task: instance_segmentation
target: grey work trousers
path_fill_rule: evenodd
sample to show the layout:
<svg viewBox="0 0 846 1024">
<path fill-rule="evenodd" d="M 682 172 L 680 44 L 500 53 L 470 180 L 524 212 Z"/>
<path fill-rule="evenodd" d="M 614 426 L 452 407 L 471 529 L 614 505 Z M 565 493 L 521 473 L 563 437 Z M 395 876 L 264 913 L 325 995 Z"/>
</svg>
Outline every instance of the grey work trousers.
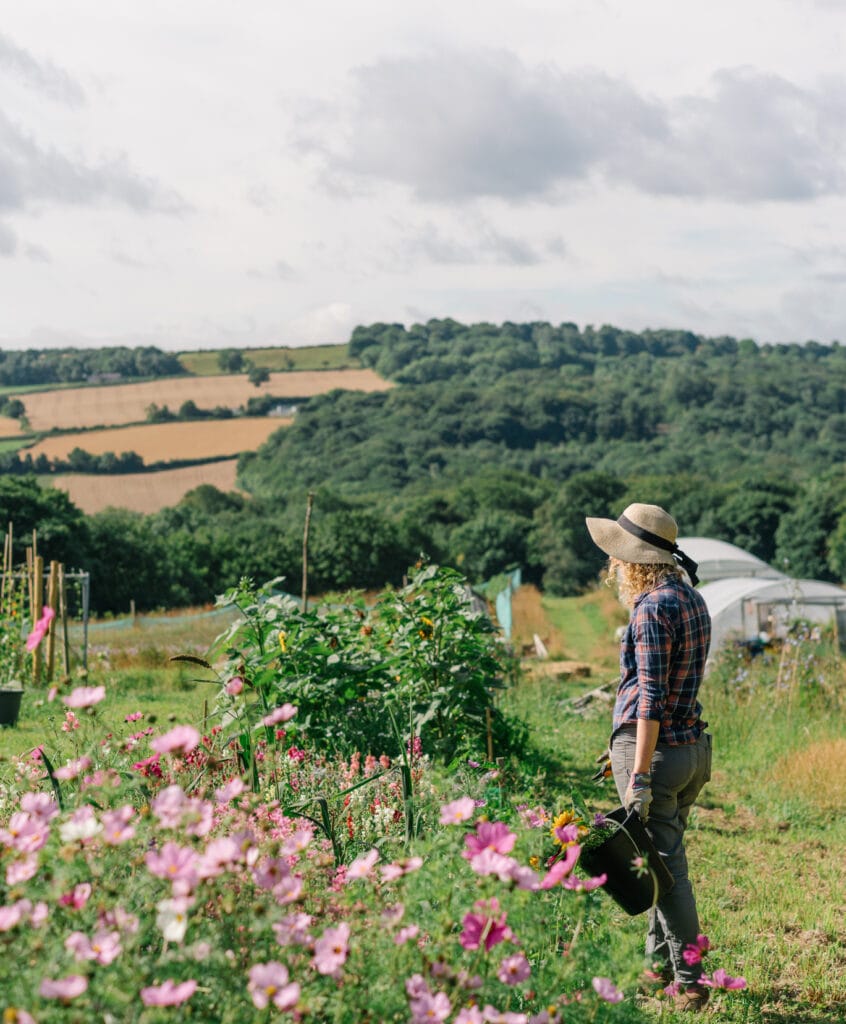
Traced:
<svg viewBox="0 0 846 1024">
<path fill-rule="evenodd" d="M 653 799 L 646 828 L 675 881 L 673 889 L 659 900 L 656 907 L 650 911 L 646 948 L 647 955 L 672 969 L 675 980 L 685 985 L 697 981 L 702 972 L 701 964 L 687 965 L 681 953 L 689 943 L 695 943 L 699 928 L 697 909 L 688 871 L 684 835 L 690 809 L 704 784 L 711 778 L 711 735 L 704 732 L 695 743 L 681 746 L 658 744 L 651 765 Z M 615 783 L 622 802 L 634 765 L 637 728 L 625 726 L 612 738 L 611 761 Z"/>
</svg>

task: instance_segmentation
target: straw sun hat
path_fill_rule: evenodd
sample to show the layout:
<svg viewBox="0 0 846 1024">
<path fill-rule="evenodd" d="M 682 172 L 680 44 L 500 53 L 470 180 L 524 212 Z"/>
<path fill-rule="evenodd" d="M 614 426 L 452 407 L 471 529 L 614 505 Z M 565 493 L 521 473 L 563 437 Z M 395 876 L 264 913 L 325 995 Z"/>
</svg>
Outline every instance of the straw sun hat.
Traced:
<svg viewBox="0 0 846 1024">
<path fill-rule="evenodd" d="M 678 532 L 676 521 L 661 507 L 649 504 L 633 503 L 628 506 L 617 520 L 587 516 L 586 525 L 594 543 L 608 555 L 628 563 L 679 565 L 686 570 L 695 586 L 697 564 L 680 550 L 676 543 Z"/>
</svg>

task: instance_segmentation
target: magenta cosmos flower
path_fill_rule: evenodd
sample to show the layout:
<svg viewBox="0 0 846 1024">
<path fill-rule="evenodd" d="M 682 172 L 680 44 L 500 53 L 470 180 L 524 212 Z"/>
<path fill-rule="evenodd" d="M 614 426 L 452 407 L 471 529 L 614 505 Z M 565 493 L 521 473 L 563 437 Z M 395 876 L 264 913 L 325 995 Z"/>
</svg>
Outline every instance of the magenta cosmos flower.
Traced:
<svg viewBox="0 0 846 1024">
<path fill-rule="evenodd" d="M 720 988 L 728 990 L 737 990 L 747 988 L 747 982 L 742 976 L 734 977 L 729 976 L 721 967 L 714 971 L 712 976 L 703 975 L 699 980 L 700 984 L 715 988 Z"/>
<path fill-rule="evenodd" d="M 262 1009 L 271 1004 L 278 1010 L 289 1010 L 295 1006 L 300 996 L 300 986 L 296 983 L 289 983 L 289 973 L 286 967 L 278 962 L 273 961 L 254 965 L 249 972 L 248 990 L 256 1007 Z"/>
<path fill-rule="evenodd" d="M 159 1007 L 180 1005 L 192 997 L 197 988 L 197 980 L 190 979 L 180 983 L 168 979 L 159 986 L 151 986 L 143 988 L 140 993 L 142 1001 L 145 1006 L 154 1006 Z"/>
<path fill-rule="evenodd" d="M 569 876 L 578 860 L 582 848 L 578 845 L 573 845 L 565 848 L 564 856 L 555 862 L 540 884 L 540 889 L 550 889 Z"/>
<path fill-rule="evenodd" d="M 159 754 L 177 752 L 187 754 L 196 748 L 200 741 L 200 733 L 192 725 L 178 725 L 169 731 L 151 740 L 150 747 Z"/>
<path fill-rule="evenodd" d="M 26 643 L 26 648 L 29 653 L 35 650 L 48 632 L 51 622 L 55 616 L 54 610 L 48 606 L 44 606 L 42 610 L 42 616 L 35 624 L 33 629 L 28 636 Z"/>
<path fill-rule="evenodd" d="M 93 706 L 105 699 L 106 691 L 104 686 L 96 686 L 92 687 L 79 687 L 74 689 L 67 697 L 63 697 L 62 701 L 67 707 L 79 709 Z"/>
<path fill-rule="evenodd" d="M 495 945 L 512 937 L 512 933 L 506 924 L 507 913 L 499 914 L 500 906 L 496 897 L 486 901 L 477 901 L 474 905 L 475 913 L 467 913 L 462 920 L 463 928 L 459 940 L 463 948 L 468 950 L 477 949 L 483 944 L 487 953 Z"/>
<path fill-rule="evenodd" d="M 509 985 L 515 985 L 524 981 L 530 976 L 531 970 L 530 965 L 524 954 L 521 952 L 504 958 L 497 972 L 497 976 L 502 983 Z"/>
<path fill-rule="evenodd" d="M 460 823 L 469 820 L 473 815 L 475 811 L 475 801 L 469 797 L 463 797 L 446 804 L 441 807 L 440 824 L 447 825 Z"/>
<path fill-rule="evenodd" d="M 72 975 L 57 979 L 44 978 L 39 988 L 39 994 L 44 998 L 50 998 L 62 1000 L 70 1000 L 80 995 L 86 991 L 88 986 L 88 979 L 81 975 Z"/>
</svg>

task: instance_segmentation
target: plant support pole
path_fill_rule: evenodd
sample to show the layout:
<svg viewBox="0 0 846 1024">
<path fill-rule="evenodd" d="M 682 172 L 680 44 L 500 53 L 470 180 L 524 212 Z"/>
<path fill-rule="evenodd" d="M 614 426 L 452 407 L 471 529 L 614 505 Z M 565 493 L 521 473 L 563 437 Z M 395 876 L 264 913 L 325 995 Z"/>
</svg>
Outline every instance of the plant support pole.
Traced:
<svg viewBox="0 0 846 1024">
<path fill-rule="evenodd" d="M 303 541 L 302 594 L 302 611 L 304 614 L 307 610 L 308 566 L 308 544 L 309 530 L 314 498 L 313 492 L 309 492 L 307 498 L 307 503 L 304 527 Z"/>
</svg>

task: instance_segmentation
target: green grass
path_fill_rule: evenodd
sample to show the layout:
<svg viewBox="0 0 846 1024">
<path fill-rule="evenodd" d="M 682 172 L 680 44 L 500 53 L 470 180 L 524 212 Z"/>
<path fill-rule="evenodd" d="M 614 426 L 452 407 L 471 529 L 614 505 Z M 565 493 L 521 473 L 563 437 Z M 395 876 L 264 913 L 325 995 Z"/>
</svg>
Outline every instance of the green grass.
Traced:
<svg viewBox="0 0 846 1024">
<path fill-rule="evenodd" d="M 289 348 L 285 347 L 238 350 L 257 365 L 275 371 L 331 370 L 359 367 L 360 363 L 349 355 L 348 344 L 340 344 Z M 190 373 L 201 376 L 222 374 L 218 361 L 219 351 L 180 352 L 179 358 L 181 363 Z"/>
<path fill-rule="evenodd" d="M 31 445 L 36 439 L 35 435 L 22 435 L 12 438 L 0 439 L 0 454 L 8 452 L 18 451 Z"/>
<path fill-rule="evenodd" d="M 563 639 L 565 657 L 575 660 L 587 662 L 603 670 L 616 669 L 619 659 L 619 647 L 614 635 L 615 628 L 626 622 L 626 612 L 607 588 L 599 588 L 584 597 L 559 598 L 544 596 L 542 604 L 550 623 Z"/>
</svg>

